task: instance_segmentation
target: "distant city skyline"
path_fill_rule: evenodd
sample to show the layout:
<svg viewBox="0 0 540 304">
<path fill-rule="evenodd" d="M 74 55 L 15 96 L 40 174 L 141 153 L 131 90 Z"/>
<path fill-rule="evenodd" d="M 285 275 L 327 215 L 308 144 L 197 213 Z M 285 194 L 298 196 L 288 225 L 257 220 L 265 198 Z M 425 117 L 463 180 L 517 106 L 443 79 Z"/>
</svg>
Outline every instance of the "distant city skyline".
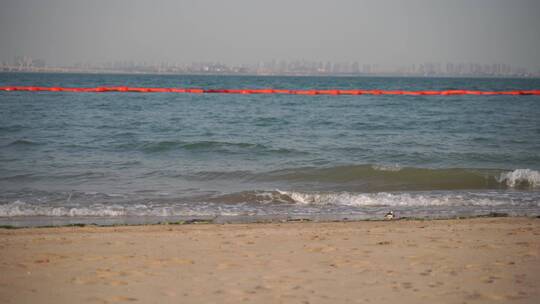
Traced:
<svg viewBox="0 0 540 304">
<path fill-rule="evenodd" d="M 170 74 L 234 74 L 257 75 L 384 75 L 411 76 L 466 76 L 509 77 L 540 77 L 540 70 L 535 71 L 502 63 L 487 64 L 455 62 L 429 62 L 406 65 L 388 65 L 341 61 L 341 62 L 297 60 L 288 61 L 282 60 L 261 61 L 254 64 L 231 65 L 218 62 L 197 62 L 187 63 L 163 62 L 157 63 L 126 60 L 96 63 L 92 62 L 77 63 L 73 65 L 48 65 L 44 59 L 37 59 L 27 56 L 16 56 L 13 60 L 0 62 L 0 71 L 5 72 L 70 72 L 93 73 L 147 73 Z"/>
</svg>

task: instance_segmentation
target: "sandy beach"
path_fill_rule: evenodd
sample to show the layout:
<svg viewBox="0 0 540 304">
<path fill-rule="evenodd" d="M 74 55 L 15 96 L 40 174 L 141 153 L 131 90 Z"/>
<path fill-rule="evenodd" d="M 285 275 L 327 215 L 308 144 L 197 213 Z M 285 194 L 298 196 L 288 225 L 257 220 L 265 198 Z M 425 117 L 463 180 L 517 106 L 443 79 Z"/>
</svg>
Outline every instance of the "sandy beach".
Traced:
<svg viewBox="0 0 540 304">
<path fill-rule="evenodd" d="M 245 224 L 216 225 L 211 224 L 104 227 L 75 227 L 16 229 L 0 229 L 0 303 L 105 303 L 128 302 L 153 303 L 380 303 L 536 303 L 540 297 L 540 218 L 479 218 L 462 220 L 348 222 L 319 223 Z"/>
</svg>

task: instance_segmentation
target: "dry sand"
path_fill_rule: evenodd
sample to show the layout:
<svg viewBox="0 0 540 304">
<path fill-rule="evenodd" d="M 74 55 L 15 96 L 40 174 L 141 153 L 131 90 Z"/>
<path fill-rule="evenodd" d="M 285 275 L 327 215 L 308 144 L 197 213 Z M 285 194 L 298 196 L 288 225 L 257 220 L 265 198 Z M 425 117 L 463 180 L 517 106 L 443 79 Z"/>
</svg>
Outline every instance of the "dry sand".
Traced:
<svg viewBox="0 0 540 304">
<path fill-rule="evenodd" d="M 127 302 L 152 303 L 479 303 L 491 302 L 510 303 L 539 303 L 540 295 L 540 218 L 484 218 L 460 220 L 329 223 L 240 224 L 230 225 L 164 225 L 121 227 L 74 227 L 9 230 L 0 229 L 0 303 L 104 303 Z"/>
</svg>

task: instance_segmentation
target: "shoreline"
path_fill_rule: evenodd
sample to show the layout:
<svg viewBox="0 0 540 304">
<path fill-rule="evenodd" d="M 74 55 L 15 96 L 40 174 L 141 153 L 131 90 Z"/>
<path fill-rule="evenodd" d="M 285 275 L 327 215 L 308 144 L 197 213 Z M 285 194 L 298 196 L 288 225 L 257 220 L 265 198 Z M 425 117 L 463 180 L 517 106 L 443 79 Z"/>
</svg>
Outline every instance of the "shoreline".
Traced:
<svg viewBox="0 0 540 304">
<path fill-rule="evenodd" d="M 540 219 L 528 217 L 485 217 L 462 219 L 367 221 L 339 222 L 302 222 L 239 224 L 101 226 L 0 229 L 0 300 L 4 303 L 36 302 L 45 303 L 123 303 L 127 302 L 194 303 L 218 302 L 223 303 L 253 302 L 262 303 L 308 302 L 313 303 L 471 303 L 535 303 L 540 294 Z"/>
<path fill-rule="evenodd" d="M 388 221 L 385 217 L 377 218 L 351 214 L 347 215 L 339 214 L 326 214 L 322 215 L 270 215 L 204 216 L 181 216 L 115 217 L 58 217 L 40 216 L 18 217 L 0 217 L 0 229 L 54 228 L 55 227 L 111 227 L 134 226 L 175 225 L 212 224 L 218 225 L 231 224 L 270 224 L 285 223 L 308 222 L 320 223 L 359 222 L 369 222 Z M 472 215 L 441 216 L 437 217 L 411 217 L 407 216 L 394 218 L 390 221 L 427 221 L 452 220 L 461 220 L 481 218 L 540 218 L 539 214 L 526 215 L 520 214 L 514 215 L 503 212 L 491 212 Z M 65 222 L 57 224 L 59 222 Z"/>
</svg>

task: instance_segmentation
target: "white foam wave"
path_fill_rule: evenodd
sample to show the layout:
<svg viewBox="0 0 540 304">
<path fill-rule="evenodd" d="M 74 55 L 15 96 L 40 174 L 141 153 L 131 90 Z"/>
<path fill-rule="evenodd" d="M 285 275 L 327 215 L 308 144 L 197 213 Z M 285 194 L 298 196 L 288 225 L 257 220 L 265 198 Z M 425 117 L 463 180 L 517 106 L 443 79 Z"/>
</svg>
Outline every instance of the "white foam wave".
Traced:
<svg viewBox="0 0 540 304">
<path fill-rule="evenodd" d="M 403 168 L 397 164 L 393 164 L 395 165 L 374 165 L 371 167 L 375 170 L 380 171 L 385 171 L 396 172 L 401 170 Z"/>
<path fill-rule="evenodd" d="M 517 169 L 510 172 L 502 173 L 498 180 L 499 182 L 504 183 L 509 187 L 527 187 L 536 188 L 540 187 L 540 172 L 534 170 L 528 169 Z"/>
<path fill-rule="evenodd" d="M 66 217 L 111 217 L 134 216 L 157 216 L 161 217 L 168 216 L 205 216 L 226 215 L 238 215 L 238 212 L 223 210 L 211 210 L 204 206 L 197 207 L 195 206 L 188 207 L 176 205 L 170 205 L 166 206 L 160 205 L 155 205 L 151 203 L 146 204 L 124 205 L 114 205 L 94 204 L 86 206 L 57 206 L 32 204 L 18 200 L 7 204 L 0 204 L 0 217 L 35 216 Z"/>
<path fill-rule="evenodd" d="M 315 192 L 283 191 L 282 190 L 260 192 L 243 202 L 228 203 L 224 202 L 149 202 L 122 204 L 112 204 L 100 203 L 84 204 L 72 203 L 65 205 L 55 202 L 26 202 L 18 200 L 5 204 L 0 204 L 0 217 L 22 217 L 37 216 L 60 217 L 122 217 L 207 216 L 230 215 L 286 213 L 291 212 L 320 212 L 326 210 L 348 210 L 353 211 L 372 209 L 363 207 L 396 207 L 410 208 L 416 210 L 434 210 L 438 207 L 455 209 L 466 208 L 478 209 L 489 208 L 540 208 L 540 191 L 476 191 L 418 192 L 396 192 L 362 193 L 340 192 Z"/>
<path fill-rule="evenodd" d="M 19 200 L 8 204 L 0 205 L 0 217 L 27 216 L 67 216 L 71 217 L 84 216 L 122 216 L 126 214 L 125 210 L 119 206 L 105 206 L 101 205 L 97 206 L 96 205 L 87 207 L 70 207 L 42 206 L 33 204 L 29 204 Z"/>
<path fill-rule="evenodd" d="M 296 203 L 303 205 L 342 205 L 355 207 L 368 206 L 422 207 L 423 206 L 489 206 L 512 205 L 520 203 L 500 195 L 490 195 L 486 194 L 482 195 L 476 195 L 464 193 L 448 193 L 444 194 L 438 193 L 388 193 L 384 192 L 374 193 L 350 193 L 346 192 L 336 193 L 311 193 L 276 190 L 280 195 L 288 197 Z M 540 207 L 540 201 L 536 200 L 538 201 L 532 203 Z"/>
</svg>

